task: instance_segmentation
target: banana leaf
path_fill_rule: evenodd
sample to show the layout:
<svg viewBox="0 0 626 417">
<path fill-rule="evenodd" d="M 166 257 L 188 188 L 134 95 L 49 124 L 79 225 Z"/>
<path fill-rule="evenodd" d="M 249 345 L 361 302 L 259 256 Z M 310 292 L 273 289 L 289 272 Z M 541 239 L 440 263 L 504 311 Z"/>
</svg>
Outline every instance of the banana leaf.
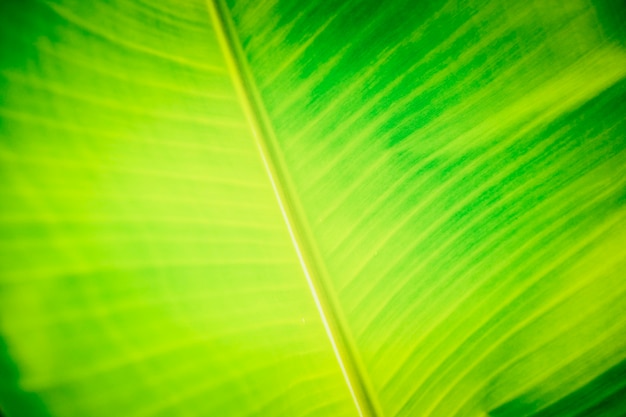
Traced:
<svg viewBox="0 0 626 417">
<path fill-rule="evenodd" d="M 625 416 L 626 410 L 626 8 L 619 0 L 425 1 L 161 0 L 3 0 L 0 7 L 0 414 L 7 417 L 124 416 Z"/>
</svg>

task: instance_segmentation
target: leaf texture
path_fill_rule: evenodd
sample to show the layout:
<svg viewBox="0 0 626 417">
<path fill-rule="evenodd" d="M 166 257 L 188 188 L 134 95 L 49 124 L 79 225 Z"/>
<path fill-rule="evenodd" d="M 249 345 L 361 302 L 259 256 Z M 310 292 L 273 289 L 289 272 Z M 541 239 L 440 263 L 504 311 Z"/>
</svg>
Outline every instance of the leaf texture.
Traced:
<svg viewBox="0 0 626 417">
<path fill-rule="evenodd" d="M 626 56 L 623 24 L 616 21 L 625 11 L 615 3 L 583 1 L 539 1 L 514 4 L 504 1 L 456 2 L 317 2 L 304 5 L 288 1 L 260 2 L 232 0 L 230 6 L 243 44 L 310 223 L 375 396 L 384 416 L 546 415 L 562 406 L 570 416 L 595 411 L 621 416 L 625 405 L 616 398 L 625 375 L 617 370 L 626 355 L 624 332 L 626 235 L 624 205 Z M 596 381 L 604 381 L 603 389 L 591 390 Z"/>
<path fill-rule="evenodd" d="M 0 248 L 0 331 L 2 336 L 0 406 L 10 416 L 292 415 L 296 416 L 357 415 L 301 271 L 273 193 L 231 81 L 204 2 L 188 2 L 182 8 L 175 2 L 88 2 L 76 1 L 3 4 L 3 81 L 2 106 Z"/>
<path fill-rule="evenodd" d="M 422 2 L 235 0 L 148 3 L 142 0 L 27 0 L 0 4 L 0 387 L 0 409 L 8 416 L 139 416 L 180 415 L 356 416 L 361 412 L 384 416 L 625 416 L 626 298 L 626 199 L 626 52 L 623 4 L 613 0 L 454 1 Z M 229 66 L 229 53 L 218 44 L 225 39 L 242 52 L 240 69 Z M 208 13 L 216 3 L 232 28 L 225 33 Z M 298 258 L 311 268 L 312 286 L 321 289 L 321 302 L 311 292 Z M 351 383 L 361 386 L 362 411 L 353 405 Z M 337 362 L 322 308 L 340 345 Z M 252 120 L 245 100 L 254 100 Z M 271 150 L 268 161 L 258 144 Z M 244 71 L 248 86 L 237 84 Z"/>
</svg>

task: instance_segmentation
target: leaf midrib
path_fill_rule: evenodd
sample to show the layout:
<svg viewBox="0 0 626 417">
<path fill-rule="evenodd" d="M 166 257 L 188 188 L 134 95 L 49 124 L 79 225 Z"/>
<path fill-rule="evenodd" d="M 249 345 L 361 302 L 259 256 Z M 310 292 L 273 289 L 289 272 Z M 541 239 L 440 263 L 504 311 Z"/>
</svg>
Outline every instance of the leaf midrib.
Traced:
<svg viewBox="0 0 626 417">
<path fill-rule="evenodd" d="M 269 179 L 291 241 L 335 356 L 358 413 L 362 417 L 371 417 L 382 416 L 381 409 L 374 395 L 352 339 L 340 312 L 337 301 L 329 290 L 329 279 L 323 262 L 305 220 L 304 212 L 301 208 L 280 152 L 277 139 L 248 65 L 245 55 L 237 37 L 233 22 L 227 7 L 222 0 L 207 0 L 209 14 L 233 84 L 262 162 Z"/>
</svg>

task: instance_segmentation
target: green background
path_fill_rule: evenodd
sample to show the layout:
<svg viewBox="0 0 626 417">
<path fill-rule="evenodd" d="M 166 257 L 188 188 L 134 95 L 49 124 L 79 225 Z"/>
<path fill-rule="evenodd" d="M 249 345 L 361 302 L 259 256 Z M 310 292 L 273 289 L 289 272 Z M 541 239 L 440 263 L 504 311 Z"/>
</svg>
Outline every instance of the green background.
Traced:
<svg viewBox="0 0 626 417">
<path fill-rule="evenodd" d="M 292 213 L 304 227 L 305 250 L 315 251 L 315 281 L 326 290 L 325 314 L 345 339 L 349 379 L 361 381 L 373 412 L 381 416 L 626 416 L 626 43 L 626 8 L 618 1 L 357 1 L 229 0 L 219 5 L 232 25 L 230 32 L 215 26 L 205 1 L 2 1 L 0 8 L 0 410 L 8 416 L 357 416 L 358 412 L 327 336 L 256 143 L 269 142 L 282 168 L 275 182 L 298 207 Z M 239 75 L 229 66 L 218 41 L 226 36 L 240 46 L 244 77 L 253 83 L 267 130 L 257 137 L 246 116 L 246 100 L 235 88 Z"/>
</svg>

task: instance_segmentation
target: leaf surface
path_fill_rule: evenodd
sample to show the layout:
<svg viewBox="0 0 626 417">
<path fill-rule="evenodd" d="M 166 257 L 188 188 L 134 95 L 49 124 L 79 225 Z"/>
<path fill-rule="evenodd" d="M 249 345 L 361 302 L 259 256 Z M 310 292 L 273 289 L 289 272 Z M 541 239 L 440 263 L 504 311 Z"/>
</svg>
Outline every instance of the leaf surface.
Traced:
<svg viewBox="0 0 626 417">
<path fill-rule="evenodd" d="M 625 11 L 615 3 L 598 1 L 537 1 L 514 4 L 505 1 L 435 2 L 314 2 L 303 5 L 288 1 L 261 2 L 231 0 L 230 5 L 245 52 L 260 89 L 304 211 L 329 272 L 330 281 L 379 410 L 385 416 L 521 415 L 548 414 L 554 409 L 572 416 L 592 410 L 620 416 L 614 403 L 625 377 L 619 371 L 626 356 L 624 310 L 625 213 L 624 208 L 626 55 L 623 24 L 615 24 Z"/>
<path fill-rule="evenodd" d="M 0 407 L 8 416 L 307 415 L 449 416 L 624 415 L 626 216 L 623 193 L 626 188 L 626 56 L 623 6 L 611 0 L 533 1 L 516 4 L 502 0 L 460 2 L 232 0 L 179 2 L 33 0 L 0 5 L 0 124 Z"/>
<path fill-rule="evenodd" d="M 59 1 L 3 6 L 3 60 L 2 65 L 1 230 L 0 328 L 2 339 L 0 406 L 10 416 L 302 415 L 357 415 L 308 288 L 222 54 L 204 2 L 170 3 Z"/>
</svg>

